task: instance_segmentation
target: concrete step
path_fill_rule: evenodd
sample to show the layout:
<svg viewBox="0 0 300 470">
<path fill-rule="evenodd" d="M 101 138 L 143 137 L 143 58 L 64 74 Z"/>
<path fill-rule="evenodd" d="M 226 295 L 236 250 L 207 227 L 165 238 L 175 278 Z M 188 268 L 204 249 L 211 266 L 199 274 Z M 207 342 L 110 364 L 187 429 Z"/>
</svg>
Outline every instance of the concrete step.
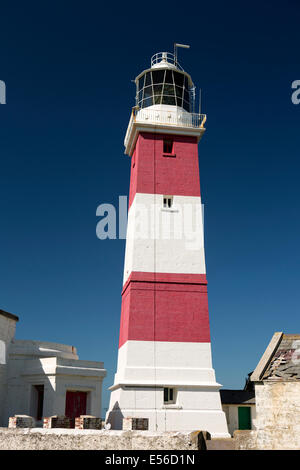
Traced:
<svg viewBox="0 0 300 470">
<path fill-rule="evenodd" d="M 206 448 L 208 451 L 211 450 L 235 450 L 235 439 L 233 438 L 212 438 L 214 439 L 206 440 Z"/>
</svg>

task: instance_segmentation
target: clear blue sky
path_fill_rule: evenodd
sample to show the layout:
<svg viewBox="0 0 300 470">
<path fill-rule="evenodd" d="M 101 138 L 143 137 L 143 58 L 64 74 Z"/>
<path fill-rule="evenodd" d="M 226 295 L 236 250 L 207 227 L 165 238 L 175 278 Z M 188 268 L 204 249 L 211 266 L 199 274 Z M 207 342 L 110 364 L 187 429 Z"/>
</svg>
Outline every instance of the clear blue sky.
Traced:
<svg viewBox="0 0 300 470">
<path fill-rule="evenodd" d="M 119 195 L 128 195 L 130 159 L 123 154 L 123 141 L 135 92 L 132 80 L 149 65 L 150 57 L 158 51 L 172 50 L 174 41 L 190 44 L 192 49 L 179 51 L 181 65 L 190 73 L 197 88 L 203 89 L 203 112 L 207 113 L 207 131 L 199 146 L 201 187 L 205 211 L 205 239 L 213 360 L 218 381 L 228 388 L 242 388 L 246 374 L 255 367 L 274 331 L 300 333 L 299 305 L 300 301 L 299 277 L 300 201 L 299 179 L 300 107 L 291 103 L 291 82 L 300 78 L 299 57 L 299 30 L 300 6 L 298 1 L 208 2 L 143 2 L 56 1 L 5 2 L 1 5 L 0 54 L 0 77 L 7 85 L 7 105 L 0 105 L 0 138 L 1 172 L 0 197 L 0 307 L 20 316 L 16 338 L 60 342 L 76 346 L 81 359 L 104 361 L 108 374 L 104 384 L 104 408 L 108 406 L 109 393 L 116 367 L 125 240 L 100 241 L 96 236 L 96 207 L 103 202 L 117 204 Z"/>
</svg>

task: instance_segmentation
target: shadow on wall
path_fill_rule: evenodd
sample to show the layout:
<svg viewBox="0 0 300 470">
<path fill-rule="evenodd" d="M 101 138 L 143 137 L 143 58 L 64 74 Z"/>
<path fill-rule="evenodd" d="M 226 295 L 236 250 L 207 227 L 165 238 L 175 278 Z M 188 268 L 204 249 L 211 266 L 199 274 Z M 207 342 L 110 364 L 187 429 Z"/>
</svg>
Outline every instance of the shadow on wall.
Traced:
<svg viewBox="0 0 300 470">
<path fill-rule="evenodd" d="M 108 414 L 107 418 L 106 423 L 109 423 L 111 425 L 111 429 L 118 430 L 122 430 L 123 424 L 123 420 L 124 416 L 120 409 L 119 404 L 120 403 L 116 402 L 113 407 L 111 411 Z"/>
<path fill-rule="evenodd" d="M 53 415 L 55 410 L 55 400 L 56 396 L 55 385 L 49 378 L 45 370 L 42 359 L 38 358 L 34 360 L 37 375 L 31 375 L 28 365 L 20 362 L 20 365 L 14 363 L 7 384 L 7 394 L 4 412 L 3 426 L 8 426 L 8 421 L 10 416 L 26 414 L 34 418 L 36 427 L 43 427 L 43 418 Z"/>
</svg>

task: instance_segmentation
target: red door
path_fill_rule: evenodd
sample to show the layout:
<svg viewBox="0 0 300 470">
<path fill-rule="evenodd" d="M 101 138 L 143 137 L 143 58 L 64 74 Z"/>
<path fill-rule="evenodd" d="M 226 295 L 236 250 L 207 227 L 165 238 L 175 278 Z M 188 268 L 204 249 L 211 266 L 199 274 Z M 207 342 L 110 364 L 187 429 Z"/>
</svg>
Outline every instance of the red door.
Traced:
<svg viewBox="0 0 300 470">
<path fill-rule="evenodd" d="M 70 418 L 71 418 L 71 426 L 74 427 L 75 425 L 75 418 L 86 414 L 87 392 L 71 391 L 67 391 L 66 394 L 66 400 L 65 415 Z"/>
</svg>

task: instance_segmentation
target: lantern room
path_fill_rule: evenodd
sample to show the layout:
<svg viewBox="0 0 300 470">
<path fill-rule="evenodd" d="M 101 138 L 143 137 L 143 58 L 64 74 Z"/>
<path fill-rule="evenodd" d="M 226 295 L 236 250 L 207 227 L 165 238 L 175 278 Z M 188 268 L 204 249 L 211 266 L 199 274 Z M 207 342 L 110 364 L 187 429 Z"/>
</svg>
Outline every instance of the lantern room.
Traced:
<svg viewBox="0 0 300 470">
<path fill-rule="evenodd" d="M 192 113 L 195 111 L 195 88 L 190 76 L 182 68 L 179 64 L 175 55 L 168 52 L 161 52 L 154 55 L 151 59 L 151 68 L 144 71 L 135 79 L 136 87 L 136 106 L 140 109 L 155 105 L 162 105 L 176 106 L 182 108 L 186 111 Z"/>
</svg>

